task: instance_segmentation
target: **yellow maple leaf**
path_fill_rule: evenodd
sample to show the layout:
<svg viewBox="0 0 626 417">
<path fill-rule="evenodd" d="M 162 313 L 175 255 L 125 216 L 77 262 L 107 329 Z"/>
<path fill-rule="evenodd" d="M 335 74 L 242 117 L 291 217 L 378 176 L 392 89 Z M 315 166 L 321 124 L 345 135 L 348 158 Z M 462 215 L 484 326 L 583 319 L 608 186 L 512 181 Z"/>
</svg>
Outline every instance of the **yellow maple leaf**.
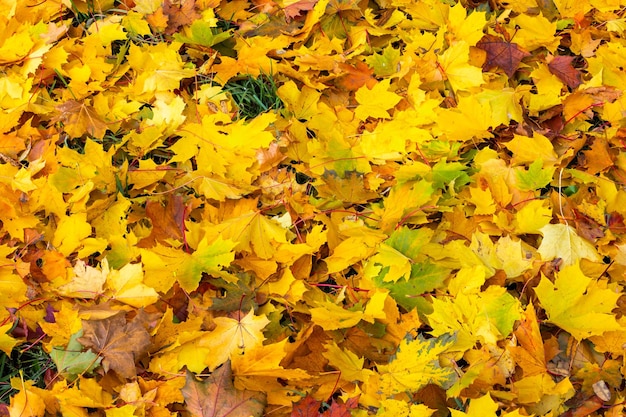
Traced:
<svg viewBox="0 0 626 417">
<path fill-rule="evenodd" d="M 408 279 L 411 272 L 411 266 L 412 260 L 397 250 L 387 244 L 381 243 L 376 254 L 369 258 L 366 268 L 372 265 L 377 273 L 383 268 L 388 267 L 389 269 L 383 279 L 386 282 L 394 282 L 402 278 Z"/>
<path fill-rule="evenodd" d="M 145 307 L 152 304 L 158 300 L 158 295 L 156 291 L 143 283 L 144 276 L 141 263 L 128 264 L 118 270 L 113 270 L 108 273 L 106 283 L 108 288 L 113 291 L 112 298 L 121 302 L 138 308 Z"/>
<path fill-rule="evenodd" d="M 516 233 L 530 233 L 537 234 L 545 226 L 550 223 L 552 216 L 552 212 L 551 208 L 545 206 L 545 200 L 532 200 L 523 206 L 515 215 L 516 223 Z"/>
<path fill-rule="evenodd" d="M 277 343 L 266 345 L 258 345 L 248 350 L 243 355 L 233 356 L 232 363 L 233 372 L 236 377 L 236 383 L 242 383 L 248 389 L 254 389 L 259 390 L 259 385 L 253 386 L 243 382 L 243 378 L 250 378 L 249 382 L 252 382 L 250 377 L 256 376 L 261 377 L 283 378 L 287 379 L 291 378 L 298 379 L 308 378 L 309 376 L 306 371 L 299 369 L 287 369 L 279 364 L 285 357 L 288 340 L 284 339 Z"/>
<path fill-rule="evenodd" d="M 211 354 L 204 358 L 204 364 L 212 370 L 224 363 L 230 358 L 235 355 L 241 354 L 262 344 L 265 339 L 262 330 L 270 322 L 265 315 L 256 316 L 252 310 L 248 314 L 238 319 L 226 317 L 219 317 L 213 320 L 217 327 L 203 336 L 198 343 L 198 347 L 208 349 Z"/>
<path fill-rule="evenodd" d="M 454 409 L 450 409 L 451 417 L 462 417 L 466 416 L 471 417 L 495 417 L 498 409 L 498 405 L 491 397 L 489 393 L 484 396 L 470 400 L 470 402 L 466 412 Z"/>
<path fill-rule="evenodd" d="M 554 284 L 544 275 L 535 290 L 542 306 L 546 311 L 549 321 L 565 330 L 578 340 L 602 334 L 607 331 L 619 330 L 621 327 L 611 312 L 621 294 L 614 290 L 604 287 L 599 283 L 585 276 L 581 270 L 578 261 L 558 271 Z"/>
<path fill-rule="evenodd" d="M 292 81 L 288 81 L 277 89 L 277 94 L 285 104 L 287 109 L 299 120 L 307 120 L 318 113 L 318 104 L 320 101 L 321 93 L 307 86 L 300 88 Z"/>
<path fill-rule="evenodd" d="M 535 132 L 532 137 L 528 137 L 515 134 L 513 139 L 504 145 L 513 153 L 512 163 L 516 165 L 519 164 L 531 163 L 537 160 L 543 161 L 543 167 L 551 167 L 560 161 L 550 140 L 539 133 Z"/>
<path fill-rule="evenodd" d="M 377 83 L 374 87 L 370 89 L 366 86 L 362 86 L 355 94 L 356 101 L 359 103 L 355 111 L 355 115 L 359 120 L 364 120 L 370 117 L 386 119 L 391 117 L 388 111 L 401 101 L 401 96 L 389 91 L 391 79 L 387 79 Z"/>
<path fill-rule="evenodd" d="M 511 384 L 511 391 L 516 395 L 518 403 L 532 405 L 526 409 L 530 412 L 536 412 L 540 415 L 545 415 L 552 410 L 557 411 L 565 401 L 574 396 L 575 390 L 569 378 L 564 378 L 560 382 L 556 383 L 551 375 L 543 373 L 523 378 Z"/>
<path fill-rule="evenodd" d="M 54 346 L 66 346 L 72 335 L 82 329 L 82 322 L 79 316 L 78 310 L 74 308 L 73 304 L 67 301 L 63 301 L 60 308 L 55 312 L 54 317 L 55 321 L 51 323 L 45 321 L 40 323 L 42 330 L 51 338 L 47 344 L 51 349 Z"/>
<path fill-rule="evenodd" d="M 474 46 L 483 36 L 483 29 L 486 23 L 485 12 L 481 12 L 474 10 L 471 14 L 461 3 L 457 3 L 456 5 L 450 8 L 447 22 L 449 31 L 446 35 L 452 37 L 456 40 L 465 41 L 471 46 Z"/>
<path fill-rule="evenodd" d="M 501 268 L 507 275 L 507 277 L 513 278 L 521 275 L 532 266 L 532 260 L 527 257 L 527 252 L 523 250 L 521 240 L 514 241 L 510 236 L 506 236 L 497 240 L 495 252 L 498 258 L 501 262 Z"/>
<path fill-rule="evenodd" d="M 19 341 L 10 336 L 10 335 L 6 333 L 13 329 L 13 323 L 9 322 L 9 323 L 0 327 L 0 351 L 4 352 L 8 356 L 10 356 L 12 351 L 14 347 Z"/>
<path fill-rule="evenodd" d="M 519 301 L 514 298 L 502 287 L 490 286 L 485 291 L 477 293 L 470 293 L 460 292 L 452 299 L 433 299 L 433 313 L 428 315 L 428 322 L 433 329 L 432 334 L 436 336 L 450 333 L 457 334 L 453 349 L 463 352 L 475 345 L 477 341 L 489 344 L 495 344 L 509 335 L 515 322 L 520 316 Z"/>
<path fill-rule="evenodd" d="M 309 310 L 311 315 L 311 320 L 325 330 L 333 330 L 352 327 L 358 324 L 364 316 L 363 311 L 358 310 L 356 311 L 347 310 L 341 306 L 329 301 L 325 302 L 319 303 L 320 307 L 316 307 Z"/>
<path fill-rule="evenodd" d="M 11 378 L 11 386 L 19 391 L 18 393 L 11 398 L 10 404 L 8 409 L 10 417 L 43 417 L 45 413 L 46 409 L 44 401 L 40 395 L 33 389 L 34 381 L 25 381 L 19 378 Z"/>
<path fill-rule="evenodd" d="M 382 290 L 378 290 L 371 296 L 364 309 L 357 307 L 351 309 L 347 309 L 331 301 L 325 301 L 316 303 L 319 307 L 312 308 L 309 310 L 311 314 L 311 318 L 314 323 L 326 330 L 334 330 L 342 328 L 348 328 L 356 325 L 362 320 L 372 323 L 377 319 L 385 319 L 386 317 L 384 310 L 385 301 L 388 296 L 387 292 Z"/>
<path fill-rule="evenodd" d="M 279 244 L 288 242 L 287 237 L 289 230 L 281 225 L 275 220 L 267 218 L 260 212 L 256 211 L 252 211 L 230 219 L 209 228 L 207 235 L 213 237 L 221 236 L 222 238 L 231 240 L 236 243 L 236 249 L 255 253 L 259 257 L 263 259 L 270 259 L 276 252 Z"/>
<path fill-rule="evenodd" d="M 84 212 L 62 217 L 60 220 L 59 219 L 52 243 L 60 253 L 66 256 L 70 255 L 74 251 L 79 248 L 83 240 L 92 234 L 92 227 L 87 221 L 87 214 Z"/>
<path fill-rule="evenodd" d="M 420 337 L 414 340 L 403 339 L 394 358 L 388 365 L 377 365 L 380 376 L 380 381 L 376 381 L 380 392 L 383 396 L 390 396 L 407 391 L 417 391 L 424 386 L 430 384 L 435 384 L 445 388 L 454 382 L 456 374 L 452 368 L 442 367 L 439 362 L 439 356 L 454 344 L 454 337 L 449 335 L 443 335 L 437 338 L 425 340 Z"/>
<path fill-rule="evenodd" d="M 387 398 L 380 401 L 380 406 L 376 415 L 379 416 L 392 416 L 423 417 L 430 417 L 436 411 L 423 404 L 410 404 L 404 401 Z"/>
<path fill-rule="evenodd" d="M 138 96 L 148 93 L 154 94 L 155 92 L 168 91 L 174 90 L 180 87 L 180 82 L 183 78 L 192 77 L 196 74 L 194 68 L 185 68 L 181 58 L 177 51 L 180 46 L 176 41 L 171 43 L 158 43 L 154 45 L 143 44 L 142 46 L 138 46 L 131 44 L 128 55 L 128 62 L 130 66 L 138 74 L 133 83 L 134 93 Z"/>
<path fill-rule="evenodd" d="M 354 353 L 349 350 L 340 348 L 334 341 L 326 345 L 325 346 L 326 350 L 322 355 L 329 360 L 330 365 L 341 371 L 341 378 L 346 381 L 350 382 L 359 381 L 366 381 L 373 372 L 368 369 L 363 369 L 364 362 L 364 358 L 360 358 Z"/>
<path fill-rule="evenodd" d="M 532 51 L 540 47 L 545 47 L 553 53 L 559 45 L 560 41 L 559 36 L 554 36 L 557 29 L 557 23 L 549 21 L 546 17 L 539 15 L 532 16 L 525 14 L 521 14 L 510 20 L 511 24 L 516 26 L 515 35 L 515 42 L 522 46 L 528 51 Z"/>
<path fill-rule="evenodd" d="M 470 64 L 469 57 L 470 45 L 465 41 L 459 41 L 451 46 L 440 56 L 439 61 L 440 69 L 444 80 L 448 80 L 454 91 L 467 90 L 482 85 L 484 82 L 481 69 Z"/>
<path fill-rule="evenodd" d="M 577 235 L 575 230 L 571 226 L 563 224 L 548 224 L 540 229 L 540 233 L 544 236 L 538 249 L 538 251 L 541 256 L 542 260 L 547 261 L 558 258 L 562 259 L 563 265 L 566 266 L 572 265 L 582 258 L 595 262 L 601 261 L 601 258 L 595 248 L 591 243 Z"/>
</svg>

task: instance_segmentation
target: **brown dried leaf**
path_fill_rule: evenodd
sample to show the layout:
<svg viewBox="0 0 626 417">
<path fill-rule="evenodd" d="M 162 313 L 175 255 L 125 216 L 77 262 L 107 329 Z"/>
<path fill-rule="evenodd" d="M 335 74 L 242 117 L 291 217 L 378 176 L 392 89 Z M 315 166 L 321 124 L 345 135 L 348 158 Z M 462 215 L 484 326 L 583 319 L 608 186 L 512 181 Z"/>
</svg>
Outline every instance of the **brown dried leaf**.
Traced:
<svg viewBox="0 0 626 417">
<path fill-rule="evenodd" d="M 163 12 L 168 18 L 168 24 L 165 33 L 169 35 L 173 34 L 182 26 L 191 24 L 195 20 L 196 20 L 202 17 L 195 9 L 195 0 L 183 0 L 177 1 L 165 0 L 163 4 Z"/>
<path fill-rule="evenodd" d="M 61 114 L 52 119 L 56 122 L 62 121 L 64 130 L 69 136 L 76 138 L 88 134 L 95 138 L 102 138 L 107 130 L 107 125 L 100 117 L 91 105 L 87 105 L 84 101 L 80 102 L 76 100 L 69 100 L 55 107 Z"/>
<path fill-rule="evenodd" d="M 146 354 L 151 343 L 151 337 L 139 318 L 127 323 L 123 314 L 117 314 L 111 317 L 100 320 L 83 320 L 83 336 L 77 340 L 84 346 L 90 348 L 103 358 L 102 364 L 105 371 L 113 370 L 123 378 L 132 378 L 136 376 L 136 361 Z"/>
<path fill-rule="evenodd" d="M 496 36 L 490 35 L 485 35 L 475 46 L 483 50 L 487 53 L 487 58 L 483 66 L 483 71 L 488 71 L 493 68 L 498 67 L 502 69 L 509 77 L 513 77 L 521 61 L 526 57 L 531 56 L 528 52 L 520 48 L 517 44 L 506 41 Z"/>
<path fill-rule="evenodd" d="M 169 239 L 182 240 L 183 236 L 182 226 L 184 223 L 184 217 L 185 207 L 181 196 L 169 195 L 164 207 L 159 201 L 150 200 L 146 204 L 146 216 L 152 221 L 152 230 L 149 236 L 141 240 L 139 247 L 153 247 L 157 242 L 164 242 Z"/>
<path fill-rule="evenodd" d="M 230 361 L 226 363 L 214 371 L 209 378 L 202 382 L 198 381 L 192 373 L 187 370 L 186 383 L 182 391 L 187 409 L 193 417 L 238 417 L 261 416 L 266 405 L 266 394 L 247 390 L 237 390 L 233 384 L 232 373 Z"/>
</svg>

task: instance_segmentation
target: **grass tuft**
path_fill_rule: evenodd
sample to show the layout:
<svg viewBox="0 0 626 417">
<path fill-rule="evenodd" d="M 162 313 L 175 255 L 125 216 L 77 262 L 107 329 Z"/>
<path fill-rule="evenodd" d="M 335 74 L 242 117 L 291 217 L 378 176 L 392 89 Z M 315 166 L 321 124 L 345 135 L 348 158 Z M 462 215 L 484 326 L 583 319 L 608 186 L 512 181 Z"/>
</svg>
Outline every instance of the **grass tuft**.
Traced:
<svg viewBox="0 0 626 417">
<path fill-rule="evenodd" d="M 8 404 L 12 395 L 16 394 L 18 390 L 13 389 L 10 382 L 12 378 L 20 376 L 22 371 L 24 380 L 30 380 L 34 381 L 34 385 L 40 388 L 46 388 L 45 376 L 48 371 L 54 371 L 56 367 L 49 355 L 40 344 L 30 347 L 30 345 L 23 345 L 14 348 L 10 356 L 3 352 L 0 352 L 0 403 Z"/>
<path fill-rule="evenodd" d="M 224 87 L 224 90 L 231 94 L 232 97 L 239 109 L 239 118 L 247 119 L 256 117 L 261 114 L 271 110 L 275 111 L 282 108 L 283 104 L 277 93 L 277 87 L 273 78 L 263 74 L 256 78 L 251 76 L 227 82 Z"/>
</svg>

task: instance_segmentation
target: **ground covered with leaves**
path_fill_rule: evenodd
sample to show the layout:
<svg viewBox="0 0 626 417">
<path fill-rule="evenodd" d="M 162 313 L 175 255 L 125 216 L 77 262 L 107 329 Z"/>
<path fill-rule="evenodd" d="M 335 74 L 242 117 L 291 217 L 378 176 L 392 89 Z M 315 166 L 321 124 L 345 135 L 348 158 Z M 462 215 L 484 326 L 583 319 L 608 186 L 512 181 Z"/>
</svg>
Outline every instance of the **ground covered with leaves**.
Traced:
<svg viewBox="0 0 626 417">
<path fill-rule="evenodd" d="M 0 292 L 0 415 L 21 416 L 366 416 L 621 416 L 625 413 L 626 274 L 626 94 L 625 3 L 617 0 L 408 1 L 402 0 L 179 0 L 75 1 L 4 0 L 0 17 L 0 160 Z"/>
</svg>

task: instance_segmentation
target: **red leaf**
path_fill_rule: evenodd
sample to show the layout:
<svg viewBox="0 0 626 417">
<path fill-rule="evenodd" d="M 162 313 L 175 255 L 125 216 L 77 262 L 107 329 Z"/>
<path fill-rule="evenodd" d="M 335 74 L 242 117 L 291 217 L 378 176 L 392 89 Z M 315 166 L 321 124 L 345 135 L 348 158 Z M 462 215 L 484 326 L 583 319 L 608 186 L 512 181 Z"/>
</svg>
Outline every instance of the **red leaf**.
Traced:
<svg viewBox="0 0 626 417">
<path fill-rule="evenodd" d="M 475 45 L 487 53 L 487 58 L 483 66 L 483 70 L 487 71 L 495 67 L 501 68 L 509 77 L 513 76 L 523 58 L 531 55 L 528 52 L 520 48 L 517 44 L 505 41 L 496 36 L 490 35 L 486 35 Z"/>
<path fill-rule="evenodd" d="M 322 402 L 315 400 L 312 396 L 307 396 L 294 405 L 291 413 L 291 417 L 319 417 L 320 415 L 318 410 Z"/>
<path fill-rule="evenodd" d="M 330 409 L 326 411 L 321 415 L 324 417 L 351 417 L 351 410 L 358 406 L 359 396 L 349 399 L 347 403 L 341 404 L 334 402 L 332 403 Z"/>
<path fill-rule="evenodd" d="M 582 82 L 580 73 L 572 64 L 574 57 L 570 56 L 555 56 L 548 65 L 550 72 L 555 75 L 570 88 L 574 89 L 578 87 Z"/>
</svg>

